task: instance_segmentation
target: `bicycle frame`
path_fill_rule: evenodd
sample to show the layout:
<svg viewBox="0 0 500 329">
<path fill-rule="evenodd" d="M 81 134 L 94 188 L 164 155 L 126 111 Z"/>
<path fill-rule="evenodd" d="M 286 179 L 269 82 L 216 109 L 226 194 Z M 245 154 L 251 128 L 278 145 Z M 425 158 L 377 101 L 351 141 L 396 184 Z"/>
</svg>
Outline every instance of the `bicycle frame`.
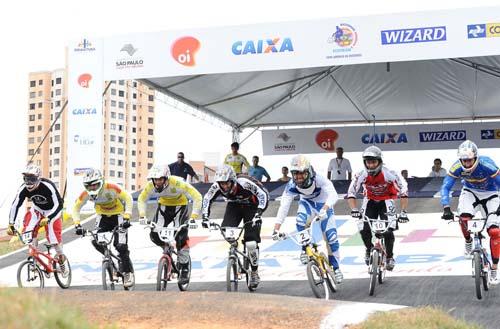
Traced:
<svg viewBox="0 0 500 329">
<path fill-rule="evenodd" d="M 44 245 L 47 249 L 47 253 L 42 252 L 38 248 L 34 246 L 32 242 L 33 238 L 30 239 L 30 241 L 25 241 L 20 233 L 16 231 L 19 239 L 23 244 L 28 245 L 28 259 L 32 259 L 38 264 L 43 267 L 43 270 L 48 276 L 55 271 L 51 264 L 57 260 L 50 254 L 50 250 L 51 246 L 47 244 Z M 32 233 L 34 232 L 32 230 L 27 232 L 23 232 L 23 234 Z"/>
<path fill-rule="evenodd" d="M 385 256 L 386 254 L 384 239 L 384 235 L 389 229 L 397 219 L 395 216 L 387 220 L 375 219 L 370 218 L 364 215 L 362 222 L 367 222 L 373 235 L 375 236 L 374 248 L 379 251 Z"/>
<path fill-rule="evenodd" d="M 175 241 L 178 235 L 182 230 L 184 228 L 189 226 L 189 223 L 185 223 L 177 227 L 163 227 L 159 228 L 161 232 L 157 232 L 159 239 L 165 243 L 165 245 L 163 248 L 163 254 L 161 258 L 165 258 L 166 255 L 170 256 L 174 254 L 177 255 L 174 246 Z M 173 236 L 165 236 L 161 234 L 162 230 L 174 232 Z M 149 224 L 144 228 L 149 228 L 152 230 L 159 227 L 153 222 Z M 173 267 L 177 272 L 177 270 L 175 265 L 173 261 Z"/>
<path fill-rule="evenodd" d="M 100 245 L 104 247 L 104 253 L 102 262 L 111 261 L 112 261 L 114 267 L 116 267 L 113 260 L 116 260 L 118 263 L 121 262 L 120 258 L 112 252 L 110 246 L 113 242 L 116 231 L 121 228 L 117 225 L 112 231 L 104 232 L 101 233 L 110 233 L 111 237 L 108 241 L 103 241 L 103 239 L 99 239 L 98 236 L 98 232 L 94 232 L 89 230 L 88 229 L 84 235 L 88 235 L 92 236 L 95 241 Z M 120 273 L 118 268 L 116 268 L 118 275 L 121 276 L 121 273 Z"/>
<path fill-rule="evenodd" d="M 243 244 L 243 252 L 238 249 L 238 242 L 242 235 L 244 231 L 246 225 L 254 222 L 249 221 L 238 227 L 222 227 L 218 224 L 212 222 L 212 225 L 215 229 L 220 231 L 222 235 L 226 242 L 230 243 L 230 247 L 228 257 L 235 256 L 238 260 L 240 267 L 246 274 L 247 271 L 243 265 L 240 258 L 238 255 L 242 257 L 245 261 L 250 261 L 249 257 L 246 254 L 246 248 Z M 226 228 L 233 229 L 238 229 L 239 233 L 237 237 L 233 236 L 229 237 L 226 234 Z"/>
</svg>

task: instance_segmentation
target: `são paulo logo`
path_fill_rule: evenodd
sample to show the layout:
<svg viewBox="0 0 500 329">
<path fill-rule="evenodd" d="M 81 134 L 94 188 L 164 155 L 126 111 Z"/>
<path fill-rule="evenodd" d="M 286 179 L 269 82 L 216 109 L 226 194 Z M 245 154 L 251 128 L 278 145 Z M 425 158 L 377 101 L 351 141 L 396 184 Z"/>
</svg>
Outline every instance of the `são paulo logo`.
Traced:
<svg viewBox="0 0 500 329">
<path fill-rule="evenodd" d="M 196 54 L 199 50 L 201 45 L 199 40 L 191 36 L 186 36 L 178 39 L 172 44 L 171 49 L 171 54 L 175 61 L 184 66 L 192 67 L 196 65 L 196 61 L 195 60 Z"/>
<path fill-rule="evenodd" d="M 293 52 L 294 50 L 293 44 L 291 38 L 287 37 L 285 38 L 275 37 L 273 38 L 264 39 L 256 40 L 242 40 L 234 42 L 232 46 L 232 53 L 235 55 L 260 54 L 280 53 L 289 52 Z"/>
</svg>

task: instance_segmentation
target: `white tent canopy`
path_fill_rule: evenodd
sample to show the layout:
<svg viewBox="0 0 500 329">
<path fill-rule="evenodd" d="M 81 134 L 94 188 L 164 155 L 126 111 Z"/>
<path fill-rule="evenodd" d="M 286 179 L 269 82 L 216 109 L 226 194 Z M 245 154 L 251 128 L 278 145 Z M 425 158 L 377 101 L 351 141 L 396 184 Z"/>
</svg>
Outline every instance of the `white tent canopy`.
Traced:
<svg viewBox="0 0 500 329">
<path fill-rule="evenodd" d="M 210 113 L 234 127 L 241 128 L 258 126 L 306 123 L 315 124 L 357 122 L 370 122 L 374 114 L 377 121 L 391 121 L 498 118 L 500 113 L 500 56 L 489 56 L 460 59 L 444 59 L 420 61 L 366 64 L 273 71 L 218 74 L 177 77 L 153 78 L 144 81 L 155 88 L 196 108 Z"/>
</svg>

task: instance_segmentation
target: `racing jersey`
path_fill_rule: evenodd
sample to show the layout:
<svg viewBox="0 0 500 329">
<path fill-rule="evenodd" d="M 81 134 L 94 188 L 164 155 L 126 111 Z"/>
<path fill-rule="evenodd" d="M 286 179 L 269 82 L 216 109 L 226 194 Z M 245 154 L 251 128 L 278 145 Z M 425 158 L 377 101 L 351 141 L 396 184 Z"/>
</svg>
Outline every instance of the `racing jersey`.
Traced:
<svg viewBox="0 0 500 329">
<path fill-rule="evenodd" d="M 27 197 L 32 203 L 32 207 L 37 211 L 50 220 L 57 216 L 63 208 L 63 200 L 53 182 L 48 179 L 42 178 L 37 188 L 32 191 L 28 191 L 24 183 L 20 187 L 12 204 L 9 217 L 9 224 L 14 224 L 17 217 L 19 208 Z"/>
<path fill-rule="evenodd" d="M 398 197 L 407 197 L 408 193 L 407 182 L 400 174 L 383 166 L 382 167 L 379 173 L 373 176 L 368 174 L 366 169 L 356 173 L 349 187 L 347 195 L 348 198 L 355 198 L 358 191 L 363 185 L 363 193 L 364 197 L 370 200 L 380 201 L 381 200 L 395 199 Z"/>
<path fill-rule="evenodd" d="M 462 166 L 460 160 L 458 160 L 453 164 L 448 172 L 448 175 L 444 178 L 442 187 L 441 188 L 441 204 L 445 206 L 449 206 L 449 197 L 450 191 L 455 182 L 456 179 L 461 178 L 462 183 L 464 188 L 479 191 L 498 191 L 500 187 L 500 171 L 492 159 L 486 156 L 480 156 L 477 158 L 478 163 L 475 169 L 470 172 L 465 171 Z"/>
<path fill-rule="evenodd" d="M 201 209 L 202 197 L 198 190 L 196 189 L 189 183 L 184 181 L 181 177 L 170 175 L 168 178 L 168 184 L 158 195 L 158 204 L 166 206 L 182 206 L 188 204 L 188 199 L 193 201 L 193 210 L 191 214 L 191 218 L 198 218 Z M 149 181 L 138 197 L 138 208 L 140 217 L 144 217 L 146 214 L 146 203 L 152 193 L 156 193 L 153 182 Z"/>
<path fill-rule="evenodd" d="M 239 154 L 234 155 L 230 153 L 225 157 L 224 162 L 224 164 L 227 164 L 231 166 L 234 170 L 236 174 L 242 173 L 242 167 L 244 164 L 248 171 L 248 169 L 250 166 L 249 162 L 247 161 L 246 157 L 241 154 L 237 153 Z"/>
<path fill-rule="evenodd" d="M 105 182 L 96 199 L 93 200 L 96 213 L 100 215 L 107 215 L 109 216 L 123 214 L 132 214 L 132 209 L 133 203 L 132 196 L 126 191 L 122 189 L 116 184 L 109 182 Z M 76 201 L 73 210 L 73 219 L 75 223 L 80 223 L 80 210 L 90 198 L 88 193 L 85 189 L 80 195 Z"/>
<path fill-rule="evenodd" d="M 234 202 L 244 204 L 254 205 L 263 212 L 267 207 L 269 198 L 267 190 L 260 184 L 249 177 L 238 177 L 236 181 L 233 193 L 223 196 L 230 202 Z M 210 216 L 210 206 L 214 199 L 223 194 L 217 182 L 215 182 L 204 196 L 202 208 L 203 215 Z"/>
<path fill-rule="evenodd" d="M 280 206 L 277 213 L 276 223 L 282 224 L 288 214 L 292 202 L 295 196 L 300 196 L 300 200 L 307 200 L 316 204 L 326 204 L 331 210 L 339 198 L 332 182 L 325 177 L 317 174 L 316 175 L 311 186 L 307 189 L 299 188 L 291 179 L 287 184 L 281 198 Z"/>
</svg>

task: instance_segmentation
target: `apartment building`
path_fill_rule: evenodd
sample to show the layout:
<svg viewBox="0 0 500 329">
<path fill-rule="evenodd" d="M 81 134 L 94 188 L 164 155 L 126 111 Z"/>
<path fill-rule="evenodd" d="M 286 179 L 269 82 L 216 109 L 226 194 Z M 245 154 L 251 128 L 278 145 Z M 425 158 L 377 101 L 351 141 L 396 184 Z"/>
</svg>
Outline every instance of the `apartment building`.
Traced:
<svg viewBox="0 0 500 329">
<path fill-rule="evenodd" d="M 119 184 L 128 190 L 133 191 L 141 189 L 145 183 L 148 170 L 153 164 L 154 148 L 154 113 L 155 107 L 154 90 L 136 81 L 126 81 L 120 80 L 105 83 L 106 91 L 103 97 L 104 122 L 103 139 L 103 159 L 102 170 L 106 178 Z M 63 108 L 67 100 L 67 76 L 64 68 L 52 71 L 34 72 L 29 74 L 29 85 L 27 161 L 32 161 L 41 167 L 43 176 L 51 179 L 63 193 L 66 180 L 66 153 L 67 137 L 66 124 L 68 108 Z M 52 124 L 52 129 L 44 139 Z"/>
</svg>

